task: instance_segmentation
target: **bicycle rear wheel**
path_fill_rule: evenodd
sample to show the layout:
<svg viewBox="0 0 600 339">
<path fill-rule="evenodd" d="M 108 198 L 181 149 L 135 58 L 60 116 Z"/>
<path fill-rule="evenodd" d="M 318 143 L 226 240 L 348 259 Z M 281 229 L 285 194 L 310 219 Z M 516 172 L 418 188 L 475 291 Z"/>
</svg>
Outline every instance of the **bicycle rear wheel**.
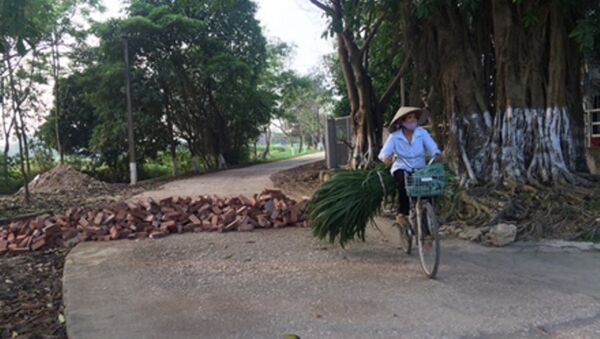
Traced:
<svg viewBox="0 0 600 339">
<path fill-rule="evenodd" d="M 426 275 L 430 278 L 435 278 L 438 269 L 440 254 L 440 241 L 437 218 L 432 205 L 428 201 L 420 200 L 417 204 L 416 208 L 417 214 L 417 239 L 418 249 L 421 265 Z"/>
</svg>

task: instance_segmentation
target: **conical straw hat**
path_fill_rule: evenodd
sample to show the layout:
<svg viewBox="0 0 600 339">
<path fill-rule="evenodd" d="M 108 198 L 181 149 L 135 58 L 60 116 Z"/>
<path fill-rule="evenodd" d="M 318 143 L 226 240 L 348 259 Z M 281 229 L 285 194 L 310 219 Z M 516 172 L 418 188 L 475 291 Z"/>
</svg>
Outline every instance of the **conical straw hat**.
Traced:
<svg viewBox="0 0 600 339">
<path fill-rule="evenodd" d="M 427 120 L 429 113 L 427 110 L 417 107 L 411 107 L 403 106 L 405 107 L 400 107 L 391 121 L 388 127 L 389 131 L 393 132 L 396 130 L 394 124 L 400 119 L 410 113 L 417 112 L 419 116 L 418 118 L 420 126 Z"/>
</svg>

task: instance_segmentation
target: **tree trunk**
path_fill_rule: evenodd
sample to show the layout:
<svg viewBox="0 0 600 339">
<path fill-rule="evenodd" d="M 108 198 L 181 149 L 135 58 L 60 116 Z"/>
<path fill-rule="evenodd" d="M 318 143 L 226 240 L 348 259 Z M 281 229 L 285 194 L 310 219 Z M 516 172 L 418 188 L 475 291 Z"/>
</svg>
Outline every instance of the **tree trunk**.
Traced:
<svg viewBox="0 0 600 339">
<path fill-rule="evenodd" d="M 494 159 L 492 177 L 497 180 L 501 178 L 523 182 L 579 182 L 574 172 L 585 167 L 583 156 L 582 138 L 575 139 L 573 131 L 583 131 L 579 83 L 571 79 L 579 77 L 580 57 L 569 35 L 576 23 L 570 11 L 558 1 L 549 1 L 543 4 L 524 3 L 518 6 L 507 0 L 493 2 L 494 39 L 496 48 L 496 72 L 497 93 L 496 114 L 494 122 L 493 148 L 500 151 Z M 522 13 L 528 13 L 535 9 L 539 20 L 533 27 L 524 27 Z"/>
<path fill-rule="evenodd" d="M 18 140 L 19 150 L 19 159 L 21 170 L 22 176 L 24 183 L 24 188 L 25 196 L 24 200 L 26 204 L 30 204 L 30 194 L 28 186 L 28 172 L 25 167 L 24 152 L 23 150 L 24 146 L 22 140 L 22 130 L 18 123 L 15 128 Z"/>
<path fill-rule="evenodd" d="M 300 141 L 299 140 L 298 154 L 302 153 L 304 144 L 304 135 L 302 125 L 299 121 L 298 123 L 298 126 Z"/>
<path fill-rule="evenodd" d="M 187 146 L 190 153 L 190 161 L 192 166 L 192 170 L 195 174 L 199 174 L 200 172 L 200 160 L 198 155 L 194 149 L 193 144 L 193 140 L 190 139 L 186 139 Z"/>
<path fill-rule="evenodd" d="M 6 120 L 7 118 L 6 114 L 5 103 L 5 89 L 4 78 L 0 76 L 0 112 L 2 119 L 3 135 L 5 143 L 3 153 L 3 160 L 4 158 L 3 167 L 3 175 L 6 181 L 8 181 L 9 173 L 9 162 L 8 156 L 10 149 L 10 133 L 14 125 L 15 120 L 13 111 L 13 117 L 11 118 L 11 122 L 7 127 Z"/>
<path fill-rule="evenodd" d="M 441 104 L 445 116 L 440 120 L 440 115 L 433 111 L 431 117 L 433 125 L 449 123 L 449 132 L 444 143 L 446 155 L 461 181 L 461 185 L 471 185 L 479 183 L 486 178 L 485 173 L 489 172 L 489 133 L 492 127 L 492 119 L 484 91 L 482 87 L 483 81 L 481 64 L 478 59 L 476 48 L 468 37 L 468 25 L 466 20 L 460 16 L 459 9 L 453 6 L 442 6 L 420 26 L 414 17 L 407 18 L 408 26 L 406 30 L 407 40 L 415 61 L 421 63 L 420 68 L 430 74 L 434 89 L 442 99 Z"/>
<path fill-rule="evenodd" d="M 170 150 L 172 167 L 172 176 L 176 176 L 177 175 L 178 167 L 177 154 L 176 147 L 176 143 L 174 142 L 172 142 L 170 146 Z"/>
<path fill-rule="evenodd" d="M 350 101 L 351 112 L 350 113 L 352 125 L 352 139 L 353 145 L 352 154 L 350 162 L 351 167 L 355 169 L 368 167 L 374 160 L 378 150 L 381 146 L 382 130 L 382 122 L 377 111 L 377 103 L 373 102 L 374 95 L 371 80 L 367 73 L 363 63 L 362 54 L 350 36 L 349 32 L 337 33 L 338 37 L 338 52 L 343 68 L 343 72 Z"/>
<path fill-rule="evenodd" d="M 161 84 L 163 91 L 163 102 L 166 119 L 168 130 L 169 128 L 170 148 L 171 161 L 172 167 L 172 176 L 176 176 L 178 164 L 177 163 L 177 154 L 176 150 L 177 146 L 177 141 L 175 137 L 174 125 L 173 120 L 171 106 L 170 93 L 165 85 L 166 84 Z"/>
<path fill-rule="evenodd" d="M 18 98 L 15 79 L 14 78 L 15 74 L 9 57 L 9 53 L 5 51 L 5 56 L 7 63 L 11 94 L 11 98 L 13 113 L 15 116 L 15 129 L 19 144 L 20 162 L 21 170 L 25 188 L 25 202 L 29 205 L 30 199 L 28 184 L 28 180 L 30 168 L 27 146 L 26 130 L 24 127 L 24 122 L 20 105 L 22 101 Z M 23 163 L 27 161 L 27 166 Z"/>
<path fill-rule="evenodd" d="M 582 137 L 583 126 L 579 85 L 580 54 L 569 35 L 575 24 L 575 16 L 558 0 L 543 2 L 528 1 L 517 4 L 510 0 L 500 0 L 491 2 L 482 1 L 476 18 L 455 4 L 438 6 L 430 17 L 420 21 L 414 17 L 407 16 L 407 44 L 420 66 L 430 78 L 435 92 L 442 98 L 443 115 L 432 114 L 434 124 L 447 121 L 451 130 L 444 144 L 449 161 L 460 179 L 460 185 L 467 186 L 488 182 L 502 183 L 507 181 L 522 182 L 579 182 L 574 171 L 584 169 Z M 535 12 L 537 23 L 527 25 L 525 16 Z"/>
<path fill-rule="evenodd" d="M 59 82 L 60 74 L 60 55 L 58 45 L 58 37 L 56 36 L 56 32 L 53 33 L 52 50 L 52 71 L 54 80 L 55 98 L 55 116 L 54 122 L 57 150 L 60 156 L 60 164 L 64 164 L 64 152 L 61 144 L 59 127 L 60 115 L 61 104 L 60 99 L 60 86 Z"/>
<path fill-rule="evenodd" d="M 305 142 L 305 139 L 303 134 L 300 135 L 300 140 L 298 150 L 298 154 L 301 154 L 302 153 Z"/>
<path fill-rule="evenodd" d="M 19 108 L 17 112 L 19 117 L 20 123 L 22 142 L 23 140 L 23 150 L 25 155 L 25 159 L 27 171 L 27 176 L 28 174 L 28 177 L 31 172 L 31 167 L 29 155 L 29 145 L 27 137 L 27 132 L 26 127 L 21 109 Z"/>
<path fill-rule="evenodd" d="M 369 44 L 379 25 L 377 22 L 370 26 L 370 19 L 364 31 L 355 33 L 364 35 L 363 43 L 360 48 L 357 44 L 358 39 L 353 34 L 350 27 L 356 26 L 356 19 L 345 12 L 340 0 L 330 0 L 330 7 L 317 0 L 309 0 L 332 18 L 332 26 L 335 32 L 339 57 L 345 82 L 349 102 L 352 131 L 352 153 L 350 161 L 350 166 L 355 169 L 369 167 L 375 159 L 382 144 L 383 120 L 383 111 L 386 107 L 392 93 L 394 93 L 399 85 L 401 78 L 408 68 L 409 63 L 407 58 L 397 74 L 388 86 L 384 94 L 379 99 L 375 94 L 371 78 L 368 72 L 368 60 Z"/>
<path fill-rule="evenodd" d="M 266 159 L 269 154 L 270 150 L 271 136 L 271 131 L 269 126 L 268 125 L 264 127 L 265 136 L 265 140 L 266 146 L 265 150 L 262 155 L 262 159 Z"/>
<path fill-rule="evenodd" d="M 227 163 L 223 155 L 224 154 L 219 153 L 217 157 L 218 165 L 218 169 L 227 169 Z"/>
</svg>

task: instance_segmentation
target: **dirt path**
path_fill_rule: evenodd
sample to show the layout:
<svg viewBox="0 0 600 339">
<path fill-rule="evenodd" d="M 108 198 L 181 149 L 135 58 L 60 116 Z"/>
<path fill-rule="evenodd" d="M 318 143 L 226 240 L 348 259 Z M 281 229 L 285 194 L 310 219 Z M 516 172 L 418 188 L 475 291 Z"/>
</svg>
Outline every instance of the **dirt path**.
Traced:
<svg viewBox="0 0 600 339">
<path fill-rule="evenodd" d="M 309 229 L 262 230 L 249 233 L 205 233 L 177 235 L 157 240 L 82 243 L 72 250 L 66 260 L 63 281 L 68 335 L 72 338 L 279 338 L 294 333 L 302 338 L 489 337 L 495 338 L 570 337 L 600 338 L 600 253 L 566 249 L 557 249 L 534 244 L 516 244 L 507 248 L 493 249 L 459 241 L 444 241 L 439 279 L 434 281 L 423 278 L 415 256 L 401 255 L 389 224 L 382 222 L 380 232 L 370 230 L 367 243 L 354 243 L 347 250 L 312 239 Z M 153 197 L 184 193 L 250 194 L 268 179 L 270 173 L 293 164 L 288 162 L 238 170 L 236 175 L 225 172 L 165 185 L 164 191 L 152 192 Z"/>
</svg>

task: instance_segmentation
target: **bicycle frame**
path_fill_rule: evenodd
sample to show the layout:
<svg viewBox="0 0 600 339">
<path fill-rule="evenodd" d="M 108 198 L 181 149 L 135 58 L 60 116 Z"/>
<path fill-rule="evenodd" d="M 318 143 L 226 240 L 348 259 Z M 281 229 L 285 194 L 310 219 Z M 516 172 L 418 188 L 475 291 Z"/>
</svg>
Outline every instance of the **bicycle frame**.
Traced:
<svg viewBox="0 0 600 339">
<path fill-rule="evenodd" d="M 412 243 L 415 234 L 418 247 L 419 257 L 423 270 L 429 278 L 435 278 L 438 269 L 440 252 L 440 248 L 437 218 L 433 206 L 433 196 L 419 196 L 413 197 L 409 195 L 407 190 L 409 205 L 408 225 L 404 231 L 400 227 L 400 232 L 401 242 L 404 238 L 407 242 L 402 244 L 403 248 L 408 255 L 411 251 Z M 408 179 L 411 173 L 404 172 L 405 187 L 408 187 Z M 432 249 L 434 254 L 433 263 L 426 258 Z M 428 247 L 424 244 L 426 236 L 431 242 Z M 423 225 L 423 215 L 427 215 L 427 224 Z M 432 159 L 429 164 L 434 160 Z"/>
<path fill-rule="evenodd" d="M 434 197 L 412 197 L 407 193 L 409 200 L 409 214 L 408 218 L 410 223 L 411 228 L 415 228 L 413 226 L 413 220 L 416 216 L 416 208 L 417 204 L 421 201 L 421 199 L 429 199 L 433 207 L 434 203 Z M 412 173 L 411 171 L 410 173 L 405 171 L 404 174 L 405 188 L 405 190 L 408 184 L 408 178 Z M 434 162 L 435 158 L 431 158 L 426 165 L 430 165 Z M 415 230 L 411 229 L 410 231 L 414 234 Z"/>
</svg>

